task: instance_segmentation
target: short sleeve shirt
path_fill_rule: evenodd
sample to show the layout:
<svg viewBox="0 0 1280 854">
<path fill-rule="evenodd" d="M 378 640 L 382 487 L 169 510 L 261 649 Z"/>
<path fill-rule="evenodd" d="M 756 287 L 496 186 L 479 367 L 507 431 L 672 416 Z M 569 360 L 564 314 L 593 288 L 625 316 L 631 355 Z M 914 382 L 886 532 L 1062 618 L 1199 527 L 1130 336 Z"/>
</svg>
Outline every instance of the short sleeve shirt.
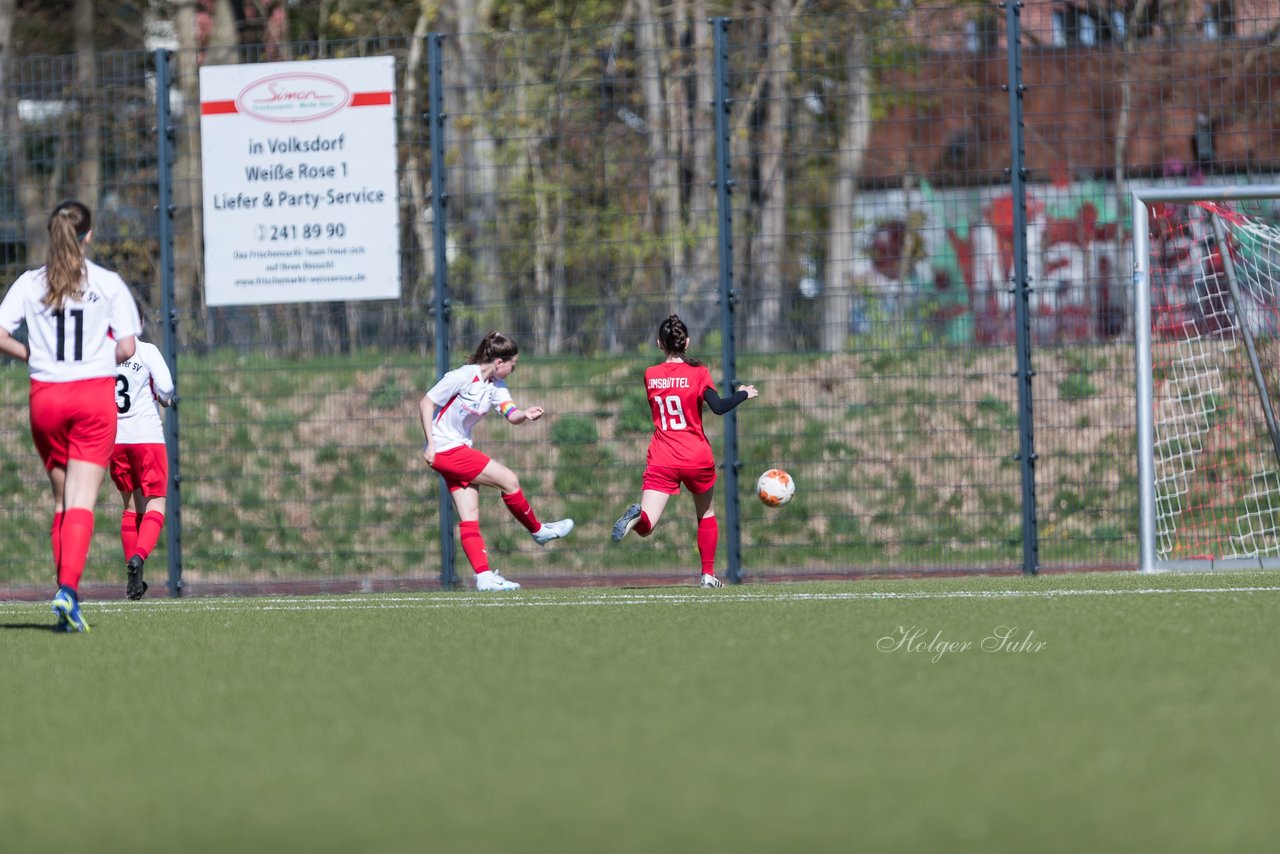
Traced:
<svg viewBox="0 0 1280 854">
<path fill-rule="evenodd" d="M 648 466 L 704 467 L 715 466 L 714 455 L 703 428 L 704 391 L 716 388 L 705 365 L 693 366 L 683 362 L 671 362 L 650 366 L 645 373 L 645 387 L 654 425 L 654 431 L 647 454 Z"/>
<path fill-rule="evenodd" d="M 432 433 L 437 452 L 447 451 L 463 445 L 472 446 L 472 429 L 491 409 L 512 403 L 512 397 L 504 381 L 498 380 L 483 380 L 479 366 L 466 365 L 447 373 L 427 392 L 427 397 L 438 407 L 432 422 Z"/>
<path fill-rule="evenodd" d="M 29 370 L 32 379 L 47 382 L 68 382 L 114 376 L 116 372 L 115 340 L 138 335 L 140 322 L 132 295 L 118 274 L 86 260 L 87 280 L 80 296 L 66 299 L 63 309 L 56 311 L 41 302 L 47 291 L 44 267 L 26 272 L 13 284 L 0 303 L 0 327 L 13 334 L 25 320 L 28 328 Z"/>
<path fill-rule="evenodd" d="M 174 392 L 174 383 L 166 362 L 157 347 L 150 343 L 139 341 L 134 356 L 117 366 L 116 383 L 117 423 L 116 444 L 163 444 L 165 440 L 162 421 L 156 406 L 156 400 L 170 401 Z"/>
</svg>

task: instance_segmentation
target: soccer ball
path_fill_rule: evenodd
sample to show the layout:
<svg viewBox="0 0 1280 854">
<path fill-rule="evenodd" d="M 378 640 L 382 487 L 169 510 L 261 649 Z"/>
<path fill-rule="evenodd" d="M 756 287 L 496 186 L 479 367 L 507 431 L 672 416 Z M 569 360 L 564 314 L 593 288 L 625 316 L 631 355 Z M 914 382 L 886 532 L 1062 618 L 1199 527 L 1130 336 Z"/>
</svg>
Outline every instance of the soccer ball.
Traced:
<svg viewBox="0 0 1280 854">
<path fill-rule="evenodd" d="M 776 468 L 765 471 L 759 478 L 756 485 L 758 498 L 766 505 L 776 507 L 783 505 L 790 501 L 795 492 L 795 482 L 787 472 Z"/>
</svg>

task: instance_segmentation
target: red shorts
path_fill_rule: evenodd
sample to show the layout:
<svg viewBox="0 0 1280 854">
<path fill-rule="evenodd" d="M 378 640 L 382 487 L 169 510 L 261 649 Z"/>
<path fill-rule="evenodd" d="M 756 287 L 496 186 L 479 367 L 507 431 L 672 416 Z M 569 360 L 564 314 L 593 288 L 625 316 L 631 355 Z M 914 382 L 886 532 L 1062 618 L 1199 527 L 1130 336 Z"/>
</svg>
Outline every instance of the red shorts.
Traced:
<svg viewBox="0 0 1280 854">
<path fill-rule="evenodd" d="M 469 446 L 463 445 L 444 452 L 437 452 L 431 467 L 443 476 L 450 492 L 470 487 L 473 480 L 480 474 L 490 461 L 488 456 Z"/>
<path fill-rule="evenodd" d="M 47 470 L 66 467 L 68 460 L 77 460 L 107 467 L 114 445 L 117 415 L 114 378 L 107 377 L 56 383 L 30 380 L 30 423 L 33 440 Z"/>
<path fill-rule="evenodd" d="M 119 491 L 129 494 L 140 489 L 145 497 L 165 497 L 167 493 L 168 468 L 166 446 L 162 443 L 115 445 L 110 464 L 111 479 Z"/>
<path fill-rule="evenodd" d="M 675 467 L 650 465 L 645 470 L 642 482 L 642 488 L 674 495 L 678 493 L 682 484 L 693 494 L 702 494 L 713 488 L 717 478 L 715 466 L 701 467 Z"/>
</svg>

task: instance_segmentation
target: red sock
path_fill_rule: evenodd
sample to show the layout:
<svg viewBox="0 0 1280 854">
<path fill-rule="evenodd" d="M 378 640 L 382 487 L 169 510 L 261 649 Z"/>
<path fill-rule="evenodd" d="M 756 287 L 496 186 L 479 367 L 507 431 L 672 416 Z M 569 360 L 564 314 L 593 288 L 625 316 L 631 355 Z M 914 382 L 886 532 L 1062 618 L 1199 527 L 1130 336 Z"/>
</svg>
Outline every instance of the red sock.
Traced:
<svg viewBox="0 0 1280 854">
<path fill-rule="evenodd" d="M 509 512 L 530 532 L 536 532 L 541 526 L 524 495 L 520 489 L 510 494 L 503 494 L 502 498 Z"/>
<path fill-rule="evenodd" d="M 635 533 L 642 537 L 648 536 L 653 530 L 653 526 L 646 512 L 642 510 L 639 518 L 633 529 Z"/>
<path fill-rule="evenodd" d="M 483 538 L 480 532 L 478 521 L 461 521 L 459 525 L 460 537 L 463 550 L 475 573 L 478 574 L 489 569 L 486 549 Z"/>
<path fill-rule="evenodd" d="M 156 546 L 164 521 L 164 514 L 156 510 L 150 510 L 145 513 L 140 522 L 138 528 L 134 554 L 140 555 L 145 561 Z"/>
<path fill-rule="evenodd" d="M 138 536 L 138 528 L 139 522 L 136 512 L 132 510 L 125 510 L 122 515 L 120 527 L 120 536 L 123 553 L 126 561 L 137 553 L 135 549 Z"/>
<path fill-rule="evenodd" d="M 699 519 L 697 534 L 697 543 L 703 574 L 714 575 L 714 561 L 718 540 L 718 524 L 715 516 L 708 516 Z"/>
<path fill-rule="evenodd" d="M 78 586 L 86 564 L 94 527 L 94 513 L 86 508 L 71 508 L 64 511 L 61 529 L 61 555 L 59 563 L 58 578 L 59 585 L 68 587 L 74 591 L 78 591 Z"/>
</svg>

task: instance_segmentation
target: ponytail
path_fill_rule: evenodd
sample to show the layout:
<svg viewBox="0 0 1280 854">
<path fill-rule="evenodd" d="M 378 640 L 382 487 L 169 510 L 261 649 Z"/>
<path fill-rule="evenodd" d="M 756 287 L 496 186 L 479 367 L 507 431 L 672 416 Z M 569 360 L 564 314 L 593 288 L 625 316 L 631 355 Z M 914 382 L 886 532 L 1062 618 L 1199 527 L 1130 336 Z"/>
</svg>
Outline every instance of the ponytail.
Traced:
<svg viewBox="0 0 1280 854">
<path fill-rule="evenodd" d="M 47 290 L 42 300 L 44 305 L 58 311 L 62 310 L 67 299 L 78 296 L 82 293 L 87 273 L 83 252 L 83 242 L 91 228 L 91 215 L 89 209 L 80 201 L 68 200 L 55 207 L 48 220 L 49 243 L 45 270 Z"/>
<path fill-rule="evenodd" d="M 466 363 L 471 364 L 486 364 L 499 359 L 509 361 L 517 355 L 519 350 L 515 340 L 497 331 L 490 331 L 482 340 L 474 353 Z"/>
</svg>

